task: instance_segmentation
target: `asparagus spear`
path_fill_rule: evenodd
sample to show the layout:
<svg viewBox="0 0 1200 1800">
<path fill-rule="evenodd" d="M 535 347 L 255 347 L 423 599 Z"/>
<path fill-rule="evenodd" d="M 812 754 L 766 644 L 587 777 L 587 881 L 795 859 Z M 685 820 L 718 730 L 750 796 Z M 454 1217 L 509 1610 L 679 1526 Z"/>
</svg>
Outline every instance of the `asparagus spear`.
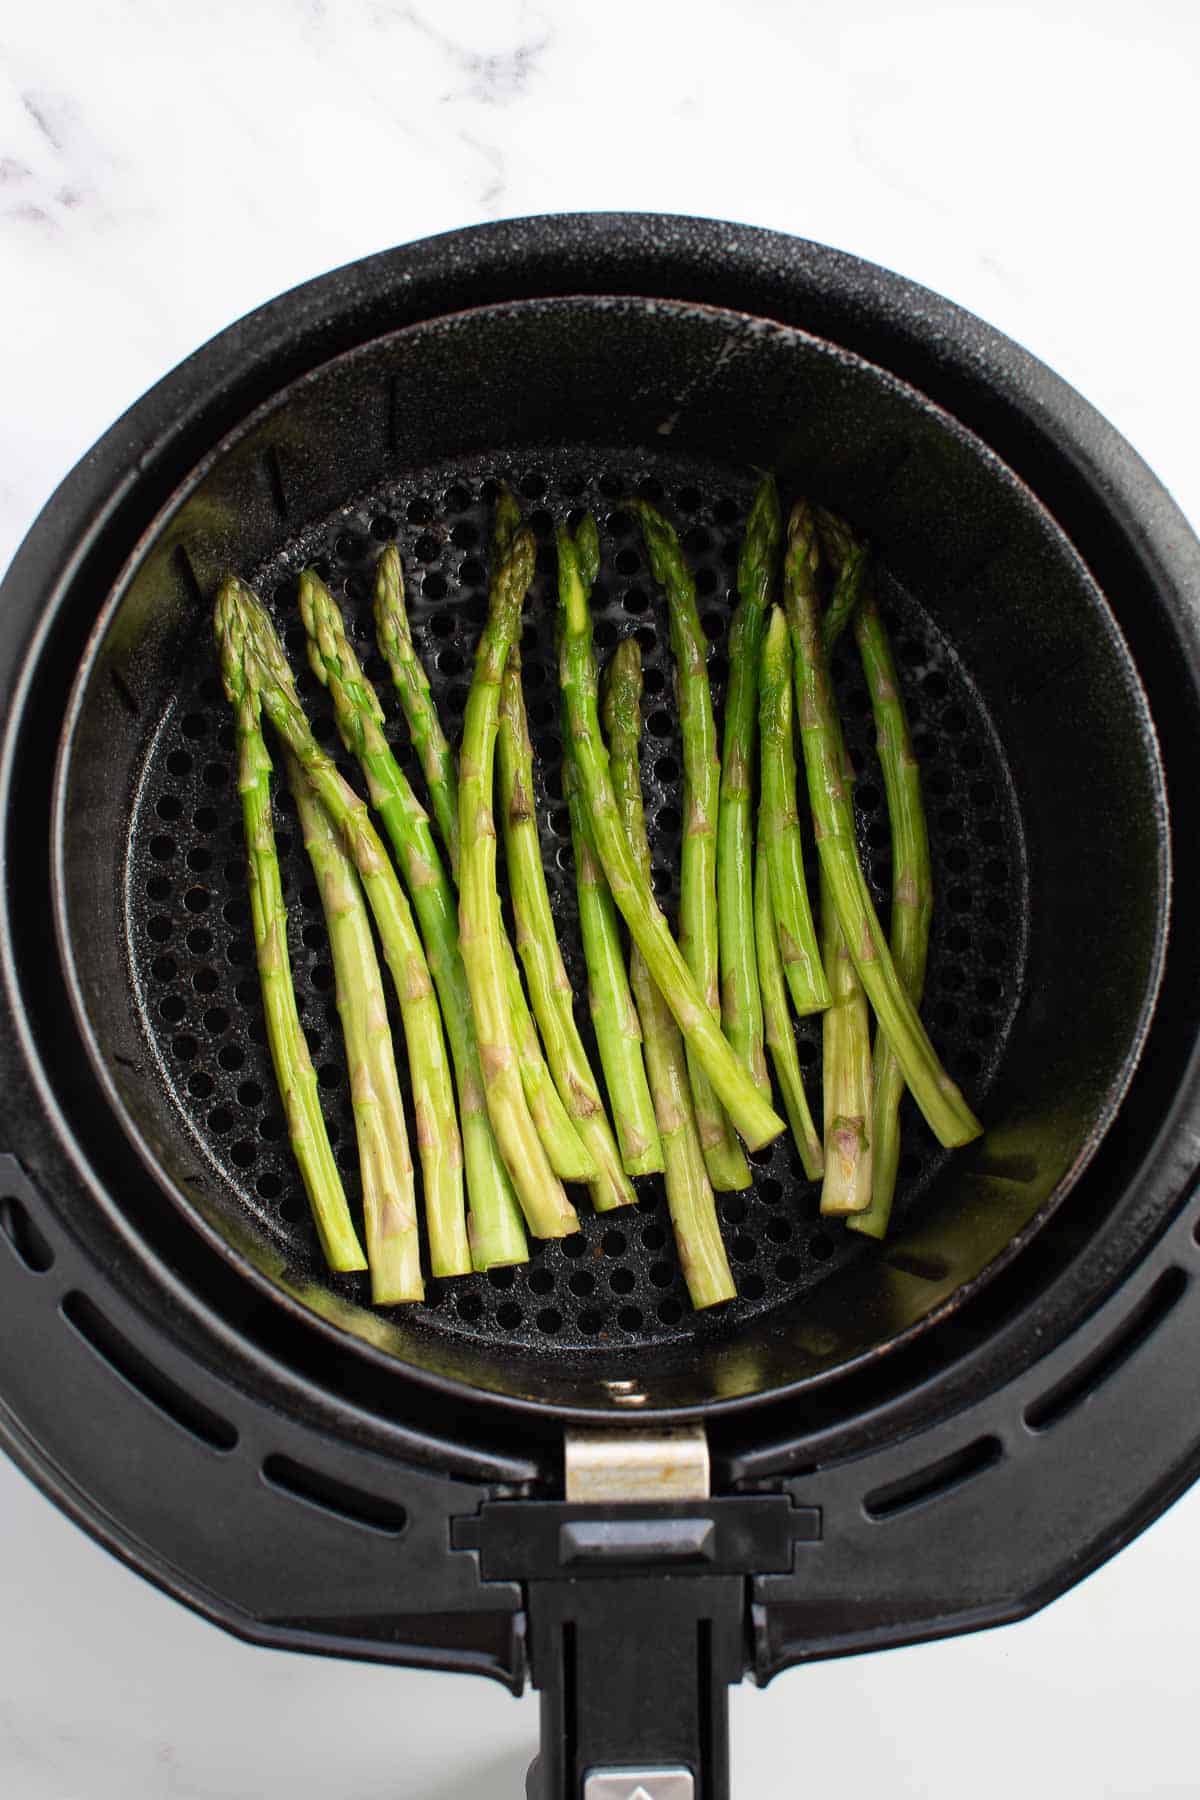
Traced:
<svg viewBox="0 0 1200 1800">
<path fill-rule="evenodd" d="M 588 973 L 590 1010 L 626 1173 L 635 1176 L 663 1171 L 663 1153 L 644 1063 L 641 1026 L 630 989 L 617 912 L 588 835 L 565 718 L 563 730 L 563 784 L 569 812 L 575 863 L 580 930 Z M 585 594 L 590 594 L 599 565 L 599 540 L 594 518 L 589 514 L 582 522 L 574 540 Z"/>
<path fill-rule="evenodd" d="M 870 1204 L 872 1172 L 872 1071 L 870 1049 L 870 1025 L 865 996 L 840 926 L 829 884 L 822 868 L 821 881 L 822 940 L 826 974 L 833 999 L 823 1016 L 823 1117 L 825 1164 L 820 1206 L 823 1215 L 860 1215 Z"/>
<path fill-rule="evenodd" d="M 872 702 L 877 732 L 877 744 L 891 823 L 893 869 L 890 944 L 896 971 L 914 1005 L 919 1005 L 923 991 L 933 900 L 929 845 L 917 763 L 892 650 L 869 574 L 854 619 L 856 636 Z M 888 1039 L 879 1031 L 874 1051 L 873 1152 L 871 1206 L 852 1221 L 857 1230 L 878 1238 L 885 1236 L 894 1195 L 900 1150 L 899 1106 L 905 1079 Z"/>
<path fill-rule="evenodd" d="M 764 1017 L 756 959 L 745 954 L 754 932 L 751 786 L 756 728 L 756 699 L 765 613 L 776 573 L 782 529 L 778 496 L 773 476 L 764 477 L 750 511 L 740 556 L 738 575 L 739 601 L 728 634 L 729 674 L 725 705 L 716 860 L 722 1025 L 731 1044 L 765 1094 L 771 1091 L 763 1045 Z"/>
<path fill-rule="evenodd" d="M 870 1020 L 864 992 L 840 930 L 825 878 L 821 876 L 823 954 L 834 1003 L 823 1019 L 823 1121 L 826 1138 L 826 1172 L 820 1207 L 826 1215 L 858 1216 L 869 1206 L 874 1163 L 872 1118 L 873 1078 L 870 1056 Z M 827 659 L 857 605 L 862 558 L 851 547 L 839 519 L 820 510 L 815 514 L 822 547 L 838 572 L 823 622 L 822 641 Z M 851 790 L 854 776 L 838 726 L 843 781 Z M 808 565 L 814 573 L 819 555 L 816 537 L 809 544 Z"/>
<path fill-rule="evenodd" d="M 522 528 L 493 572 L 488 617 L 477 651 L 474 674 L 466 709 L 460 765 L 460 938 L 475 1020 L 490 1118 L 531 1229 L 539 1236 L 564 1236 L 579 1228 L 577 1217 L 549 1163 L 530 1113 L 520 1076 L 506 980 L 496 882 L 496 837 L 492 806 L 493 777 L 501 680 L 508 654 L 519 633 L 522 604 L 533 574 L 535 550 L 532 535 Z"/>
<path fill-rule="evenodd" d="M 336 1272 L 361 1271 L 368 1265 L 353 1225 L 320 1106 L 316 1076 L 299 1019 L 286 940 L 286 914 L 272 820 L 269 781 L 272 765 L 262 733 L 260 697 L 247 665 L 246 630 L 236 602 L 237 587 L 226 582 L 218 595 L 213 619 L 226 695 L 235 712 L 238 742 L 238 784 L 241 797 L 254 939 L 266 1018 L 268 1042 L 292 1145 L 327 1264 Z"/>
<path fill-rule="evenodd" d="M 297 698 L 288 661 L 271 621 L 258 598 L 242 583 L 226 583 L 244 627 L 264 710 L 280 739 L 295 756 L 351 856 L 379 930 L 383 950 L 398 996 L 407 1045 L 431 1264 L 435 1273 L 465 1272 L 471 1267 L 463 1214 L 463 1159 L 449 1066 L 438 1009 L 423 949 L 398 877 L 369 818 L 366 805 L 342 777 L 332 759 L 317 743 Z"/>
<path fill-rule="evenodd" d="M 726 1041 L 655 902 L 648 879 L 633 856 L 618 813 L 598 714 L 596 673 L 590 614 L 575 547 L 564 525 L 557 530 L 559 578 L 560 675 L 567 722 L 567 735 L 575 761 L 589 834 L 615 902 L 687 1042 L 694 1049 L 733 1122 L 752 1149 L 762 1147 L 785 1128 Z"/>
<path fill-rule="evenodd" d="M 736 1291 L 719 1229 L 713 1192 L 705 1165 L 694 1114 L 686 1059 L 679 1030 L 636 945 L 631 956 L 631 977 L 637 998 L 664 1156 L 666 1190 L 680 1261 L 694 1308 L 701 1309 L 733 1298 Z M 613 787 L 625 835 L 643 879 L 649 880 L 650 856 L 645 827 L 639 765 L 641 674 L 640 650 L 634 639 L 621 641 L 610 663 L 605 686 L 604 717 L 609 736 Z"/>
<path fill-rule="evenodd" d="M 721 1017 L 716 879 L 716 842 L 721 774 L 707 665 L 707 643 L 696 606 L 695 585 L 674 529 L 652 506 L 640 500 L 629 503 L 641 523 L 653 573 L 667 595 L 669 627 L 675 665 L 684 775 L 684 831 L 680 871 L 679 948 L 716 1021 Z M 691 1041 L 686 1047 L 698 1128 L 710 1179 L 717 1190 L 742 1189 L 750 1185 L 750 1172 L 712 1083 Z M 740 946 L 743 964 L 747 963 L 745 939 Z"/>
<path fill-rule="evenodd" d="M 784 1104 L 806 1176 L 815 1181 L 822 1175 L 824 1164 L 821 1139 L 811 1117 L 793 1031 L 772 898 L 768 862 L 763 845 L 765 830 L 760 810 L 754 881 L 755 937 L 765 1034 Z"/>
<path fill-rule="evenodd" d="M 519 650 L 515 643 L 509 651 L 501 686 L 498 749 L 499 798 L 518 950 L 524 965 L 533 1007 L 559 1094 L 582 1140 L 595 1160 L 598 1172 L 588 1186 L 597 1212 L 636 1202 L 637 1196 L 622 1166 L 621 1157 L 574 1018 L 572 991 L 558 944 L 544 872 L 533 795 L 533 755 L 522 688 Z"/>
<path fill-rule="evenodd" d="M 456 1078 L 469 1209 L 467 1228 L 472 1264 L 479 1269 L 528 1259 L 521 1214 L 489 1124 L 468 988 L 459 946 L 456 896 L 436 849 L 428 818 L 384 737 L 383 714 L 377 695 L 361 669 L 336 602 L 316 572 L 308 569 L 300 577 L 299 600 L 313 672 L 330 693 L 340 735 L 347 749 L 356 756 L 365 777 L 370 801 L 382 820 L 411 897 L 440 1004 Z"/>
<path fill-rule="evenodd" d="M 843 745 L 831 692 L 814 581 L 811 576 L 814 524 L 810 508 L 801 501 L 792 512 L 785 568 L 785 599 L 792 634 L 800 727 L 819 854 L 840 925 L 857 972 L 917 1102 L 938 1139 L 949 1148 L 969 1141 L 983 1129 L 940 1063 L 916 1011 L 897 974 L 860 866 L 855 840 L 852 804 L 843 769 Z"/>
<path fill-rule="evenodd" d="M 292 755 L 285 751 L 285 763 L 307 851 L 319 889 L 329 933 L 338 1010 L 342 1021 L 359 1153 L 368 1262 L 374 1303 L 379 1305 L 422 1299 L 423 1291 L 413 1168 L 384 994 L 367 908 L 355 870 L 324 810 Z"/>
<path fill-rule="evenodd" d="M 452 876 L 457 880 L 459 857 L 458 791 L 454 757 L 439 718 L 427 674 L 415 650 L 405 604 L 402 562 L 397 544 L 389 543 L 383 550 L 377 567 L 374 607 L 379 648 L 388 665 L 405 716 L 411 740 L 421 765 L 437 825 L 449 858 Z"/>
<path fill-rule="evenodd" d="M 379 645 L 392 671 L 413 743 L 422 763 L 433 809 L 450 861 L 452 878 L 458 883 L 459 861 L 458 781 L 453 758 L 433 701 L 428 677 L 415 652 L 404 604 L 402 570 L 397 546 L 386 547 L 377 574 L 375 609 Z M 568 1118 L 543 1057 L 511 947 L 501 924 L 506 981 L 526 1100 L 555 1173 L 564 1179 L 581 1180 L 595 1176 L 595 1165 Z M 505 489 L 497 508 L 503 537 L 511 537 L 515 503 Z"/>
<path fill-rule="evenodd" d="M 785 974 L 795 1010 L 800 1017 L 823 1009 L 830 1004 L 830 994 L 818 947 L 806 885 L 802 840 L 796 802 L 797 772 L 795 760 L 792 687 L 787 620 L 779 607 L 772 608 L 762 648 L 760 699 L 761 813 L 762 842 L 770 874 L 772 902 Z"/>
</svg>

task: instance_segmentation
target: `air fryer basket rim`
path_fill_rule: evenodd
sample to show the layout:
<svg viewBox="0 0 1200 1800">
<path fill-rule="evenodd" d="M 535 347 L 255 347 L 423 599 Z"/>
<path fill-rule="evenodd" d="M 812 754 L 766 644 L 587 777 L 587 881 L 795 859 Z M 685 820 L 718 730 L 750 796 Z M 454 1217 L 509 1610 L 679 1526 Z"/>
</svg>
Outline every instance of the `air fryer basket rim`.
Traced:
<svg viewBox="0 0 1200 1800">
<path fill-rule="evenodd" d="M 97 552 L 120 526 L 169 490 L 172 454 L 208 436 L 295 369 L 360 334 L 363 322 L 428 302 L 422 280 L 455 299 L 482 281 L 494 296 L 551 291 L 565 278 L 577 290 L 591 269 L 604 268 L 605 286 L 677 296 L 736 295 L 747 310 L 779 318 L 824 318 L 841 309 L 841 328 L 865 355 L 874 354 L 982 431 L 1039 492 L 1043 475 L 1071 500 L 1071 534 L 1086 556 L 1102 564 L 1116 543 L 1163 597 L 1160 609 L 1192 684 L 1197 638 L 1195 615 L 1182 598 L 1197 591 L 1198 549 L 1176 508 L 1137 456 L 1089 406 L 1028 354 L 937 296 L 840 253 L 747 228 L 643 215 L 574 215 L 477 228 L 371 258 L 288 294 L 223 334 L 138 403 L 64 483 L 27 539 L 5 584 L 10 627 L 0 648 L 0 672 L 11 701 L 37 620 L 64 586 L 63 556 Z M 1157 1115 L 1122 1172 L 1123 1183 L 1141 1189 L 1120 1208 L 1119 1260 L 1056 1271 L 1056 1291 L 1084 1310 L 1113 1285 L 1158 1227 L 1149 1197 L 1164 1205 L 1176 1198 L 1182 1171 Z M 44 1165 L 68 1182 L 85 1161 L 77 1145 L 61 1158 L 65 1134 L 49 1132 L 38 1100 L 39 1058 L 20 1017 L 5 1059 L 37 1113 L 20 1140 L 45 1149 Z M 1190 1040 L 1169 1118 L 1185 1118 L 1194 1099 L 1197 1073 Z M 5 798 L 9 795 L 22 706 L 11 708 L 3 771 Z M 7 931 L 4 949 L 10 996 L 21 1013 L 18 963 Z M 1105 489 L 1104 515 L 1087 503 L 1091 486 Z M 53 1112 L 55 1083 L 45 1079 L 41 1099 Z"/>
</svg>

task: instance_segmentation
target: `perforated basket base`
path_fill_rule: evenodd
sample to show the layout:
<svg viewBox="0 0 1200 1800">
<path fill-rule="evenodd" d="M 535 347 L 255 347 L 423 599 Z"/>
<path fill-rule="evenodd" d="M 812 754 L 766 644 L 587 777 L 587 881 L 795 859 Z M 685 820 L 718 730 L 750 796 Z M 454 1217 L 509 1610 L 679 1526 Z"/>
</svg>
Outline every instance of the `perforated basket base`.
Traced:
<svg viewBox="0 0 1200 1800">
<path fill-rule="evenodd" d="M 399 759 L 422 792 L 385 666 L 373 646 L 371 600 L 375 555 L 390 536 L 400 541 L 415 639 L 451 740 L 457 741 L 476 641 L 486 608 L 486 553 L 495 481 L 506 478 L 521 495 L 539 542 L 539 574 L 527 605 L 522 664 L 537 762 L 537 801 L 547 877 L 582 1028 L 597 1071 L 577 932 L 572 855 L 561 790 L 551 533 L 554 517 L 590 506 L 600 521 L 604 561 L 593 602 L 597 651 L 603 660 L 622 634 L 638 636 L 645 668 L 643 771 L 656 893 L 673 918 L 680 845 L 679 745 L 664 610 L 623 498 L 634 490 L 662 504 L 679 525 L 696 578 L 718 713 L 726 674 L 723 651 L 751 477 L 688 459 L 576 458 L 569 449 L 511 463 L 503 457 L 442 465 L 393 482 L 291 538 L 269 566 L 242 571 L 275 609 L 317 734 L 361 787 L 337 741 L 327 697 L 308 672 L 296 609 L 296 575 L 313 562 L 329 582 L 388 711 Z M 251 939 L 230 719 L 207 638 L 201 639 L 155 736 L 137 791 L 125 885 L 128 939 L 140 1014 L 163 1078 L 188 1130 L 249 1215 L 279 1244 L 295 1272 L 367 1304 L 366 1277 L 330 1277 L 323 1267 L 274 1087 Z M 579 1189 L 580 1234 L 557 1243 L 532 1243 L 528 1265 L 428 1284 L 425 1303 L 404 1313 L 423 1330 L 517 1350 L 629 1348 L 734 1332 L 749 1318 L 803 1303 L 804 1293 L 855 1257 L 882 1253 L 818 1215 L 818 1199 L 787 1136 L 754 1158 L 754 1188 L 718 1201 L 739 1298 L 707 1314 L 693 1314 L 678 1266 L 661 1178 L 641 1181 L 639 1206 L 597 1218 Z M 1026 863 L 1015 796 L 997 736 L 967 672 L 913 595 L 885 578 L 883 592 L 925 782 L 936 898 L 924 1013 L 939 1052 L 986 1119 L 987 1097 L 1020 996 L 1026 945 Z M 324 922 L 288 795 L 276 792 L 277 827 L 297 991 L 335 1149 L 353 1206 L 358 1204 L 357 1153 Z M 856 805 L 864 864 L 883 917 L 890 892 L 889 831 L 868 700 L 852 643 L 834 662 L 848 744 L 858 774 Z M 947 1159 L 907 1100 L 896 1220 L 912 1218 Z M 814 1112 L 819 1118 L 820 1022 L 797 1027 Z M 393 1019 L 403 1079 L 403 1035 Z"/>
</svg>

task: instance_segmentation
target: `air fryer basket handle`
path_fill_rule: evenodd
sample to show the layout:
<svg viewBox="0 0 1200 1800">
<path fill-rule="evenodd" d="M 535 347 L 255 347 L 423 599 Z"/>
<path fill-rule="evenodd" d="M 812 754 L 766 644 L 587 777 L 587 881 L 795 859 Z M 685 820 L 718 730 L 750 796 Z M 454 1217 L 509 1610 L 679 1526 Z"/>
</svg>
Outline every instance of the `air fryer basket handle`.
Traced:
<svg viewBox="0 0 1200 1800">
<path fill-rule="evenodd" d="M 741 1678 L 744 1663 L 745 1582 L 740 1576 L 682 1576 L 532 1582 L 528 1593 L 532 1677 L 541 1694 L 541 1751 L 527 1778 L 527 1800 L 633 1800 L 639 1789 L 650 1800 L 729 1800 L 728 1686 Z"/>
</svg>

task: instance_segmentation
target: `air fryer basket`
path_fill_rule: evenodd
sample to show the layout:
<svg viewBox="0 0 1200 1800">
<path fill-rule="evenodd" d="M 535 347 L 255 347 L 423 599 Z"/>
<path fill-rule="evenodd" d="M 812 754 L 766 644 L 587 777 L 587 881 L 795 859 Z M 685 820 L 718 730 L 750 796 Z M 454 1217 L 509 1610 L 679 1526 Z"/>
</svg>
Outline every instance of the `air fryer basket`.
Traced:
<svg viewBox="0 0 1200 1800">
<path fill-rule="evenodd" d="M 734 313 L 631 299 L 566 299 L 479 309 L 379 338 L 289 386 L 223 442 L 154 524 L 103 611 L 79 677 L 60 773 L 60 929 L 89 1041 L 112 1096 L 163 1188 L 261 1278 L 377 1348 L 479 1388 L 584 1404 L 634 1365 L 650 1404 L 690 1405 L 752 1394 L 844 1365 L 931 1318 L 1049 1213 L 1097 1145 L 1139 1050 L 1158 978 L 1165 910 L 1162 781 L 1143 693 L 1103 596 L 1033 496 L 969 432 L 881 370 L 807 335 Z M 600 650 L 636 631 L 647 658 L 647 770 L 657 883 L 669 908 L 678 860 L 678 748 L 661 610 L 621 498 L 636 490 L 661 497 L 686 528 L 718 674 L 740 532 L 756 466 L 777 468 L 785 492 L 804 491 L 844 510 L 880 549 L 927 782 L 938 905 L 929 979 L 931 1029 L 988 1127 L 980 1145 L 947 1158 L 911 1110 L 897 1232 L 881 1251 L 817 1222 L 816 1195 L 787 1140 L 759 1157 L 753 1191 L 721 1201 L 741 1297 L 714 1315 L 692 1314 L 677 1269 L 660 1182 L 648 1184 L 636 1215 L 585 1216 L 579 1240 L 536 1245 L 528 1267 L 435 1284 L 422 1307 L 368 1313 L 363 1280 L 325 1275 L 275 1100 L 247 921 L 230 721 L 215 673 L 209 617 L 216 580 L 233 568 L 270 597 L 300 667 L 294 578 L 313 559 L 329 574 L 369 655 L 372 550 L 398 531 L 410 577 L 416 629 L 448 721 L 458 727 L 484 603 L 489 502 L 501 477 L 523 494 L 542 546 L 541 574 L 527 609 L 525 666 L 539 759 L 543 839 L 565 941 L 573 944 L 571 860 L 560 785 L 550 534 L 554 514 L 591 506 L 603 521 L 605 559 L 595 629 Z M 296 831 L 283 830 L 293 952 L 340 1163 L 353 1186 L 356 1155 L 320 909 Z M 878 899 L 889 894 L 886 819 L 864 688 L 846 655 L 841 684 L 858 765 L 860 827 Z M 327 741 L 336 734 L 312 676 L 304 687 Z M 809 1024 L 803 1049 L 815 1065 L 820 1033 Z"/>
<path fill-rule="evenodd" d="M 1043 1604 L 1129 1540 L 1200 1472 L 1193 1382 L 1200 1328 L 1200 880 L 1200 545 L 1148 469 L 1077 394 L 982 322 L 891 274 L 799 239 L 701 220 L 601 215 L 512 221 L 382 253 L 288 294 L 226 331 L 136 404 L 62 484 L 3 579 L 0 643 L 0 1443 L 59 1505 L 134 1568 L 211 1619 L 257 1643 L 487 1674 L 543 1693 L 541 1800 L 577 1800 L 594 1765 L 675 1762 L 693 1771 L 703 1800 L 727 1795 L 724 1685 L 801 1662 L 999 1623 Z M 524 643 L 540 765 L 542 838 L 564 939 L 573 938 L 556 774 L 547 519 L 590 503 L 605 536 L 598 642 L 636 631 L 649 665 L 645 759 L 661 897 L 673 899 L 677 754 L 661 610 L 620 504 L 632 488 L 663 495 L 695 557 L 719 695 L 732 558 L 756 465 L 845 511 L 876 543 L 926 777 L 939 899 L 926 1016 L 988 1127 L 982 1143 L 946 1158 L 910 1114 L 897 1230 L 882 1249 L 841 1243 L 779 1145 L 757 1162 L 754 1191 L 721 1202 L 741 1298 L 715 1318 L 688 1313 L 655 1184 L 627 1216 L 585 1222 L 579 1246 L 536 1247 L 525 1270 L 437 1285 L 422 1308 L 372 1312 L 359 1283 L 331 1281 L 318 1263 L 274 1109 L 246 936 L 228 730 L 208 636 L 213 586 L 228 568 L 250 577 L 292 633 L 297 569 L 322 562 L 362 642 L 374 546 L 395 527 L 404 552 L 416 628 L 445 711 L 456 719 L 478 625 L 491 482 L 520 490 L 544 551 Z M 611 1467 L 635 1421 L 655 1438 L 684 1421 L 703 1431 L 712 1467 L 708 1498 L 600 1506 L 565 1500 L 564 1464 L 591 1430 Z M 353 1155 L 318 917 L 281 799 L 292 942 L 331 1122 L 353 1188 Z M 859 839 L 877 895 L 887 893 L 886 832 L 864 696 L 849 653 L 837 681 L 858 765 Z"/>
</svg>

